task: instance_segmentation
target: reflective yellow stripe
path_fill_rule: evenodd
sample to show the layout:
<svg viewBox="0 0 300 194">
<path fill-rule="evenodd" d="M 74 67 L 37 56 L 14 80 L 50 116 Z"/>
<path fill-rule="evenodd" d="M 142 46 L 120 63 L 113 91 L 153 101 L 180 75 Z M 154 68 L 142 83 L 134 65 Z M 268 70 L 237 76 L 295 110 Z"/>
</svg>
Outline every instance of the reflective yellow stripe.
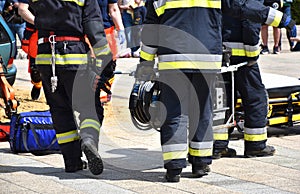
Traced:
<svg viewBox="0 0 300 194">
<path fill-rule="evenodd" d="M 85 0 L 63 0 L 61 1 L 69 2 L 73 2 L 80 6 L 84 6 Z"/>
<path fill-rule="evenodd" d="M 100 59 L 96 59 L 96 67 L 102 67 L 102 60 Z"/>
<path fill-rule="evenodd" d="M 163 160 L 167 161 L 166 160 L 181 159 L 186 159 L 187 155 L 187 151 L 176 151 L 174 152 L 169 152 L 163 153 Z"/>
<path fill-rule="evenodd" d="M 228 133 L 220 134 L 222 133 L 214 133 L 213 136 L 214 140 L 228 140 Z"/>
<path fill-rule="evenodd" d="M 255 57 L 259 55 L 260 54 L 260 50 L 255 50 L 257 51 L 245 51 L 247 57 Z"/>
<path fill-rule="evenodd" d="M 80 136 L 79 138 L 78 132 L 77 130 L 73 130 L 73 131 L 66 132 L 64 133 L 56 134 L 57 139 L 59 144 L 61 144 L 71 142 L 77 140 L 79 140 Z"/>
<path fill-rule="evenodd" d="M 282 13 L 278 14 L 280 13 L 276 14 L 274 19 L 272 23 L 269 25 L 274 26 L 276 27 L 279 26 L 280 22 L 282 18 L 283 14 Z"/>
<path fill-rule="evenodd" d="M 82 65 L 82 64 L 86 65 L 87 63 L 87 54 L 67 54 L 63 55 L 55 54 L 56 65 Z M 52 56 L 51 54 L 38 54 L 36 60 L 36 64 L 41 65 L 50 65 Z"/>
<path fill-rule="evenodd" d="M 155 54 L 151 54 L 147 53 L 142 50 L 141 49 L 140 56 L 141 58 L 148 61 L 153 61 L 155 57 Z"/>
<path fill-rule="evenodd" d="M 260 51 L 259 50 L 253 51 L 247 51 L 243 49 L 232 49 L 232 56 L 241 56 L 254 57 L 258 56 L 260 53 Z"/>
<path fill-rule="evenodd" d="M 270 25 L 276 27 L 279 25 L 281 20 L 283 16 L 283 13 L 272 8 L 270 8 L 269 12 L 268 17 L 265 23 L 268 25 Z"/>
<path fill-rule="evenodd" d="M 80 6 L 84 6 L 85 0 L 76 0 L 78 1 L 74 0 L 63 0 L 61 1 L 69 2 L 73 2 Z M 40 0 L 32 0 L 32 2 L 36 2 Z"/>
<path fill-rule="evenodd" d="M 246 56 L 246 53 L 244 49 L 232 49 L 232 56 Z"/>
<path fill-rule="evenodd" d="M 91 119 L 85 119 L 81 124 L 80 129 L 89 128 L 93 128 L 99 132 L 100 130 L 101 125 L 100 124 L 98 121 Z"/>
<path fill-rule="evenodd" d="M 164 70 L 181 69 L 197 69 L 201 70 L 202 69 L 206 69 L 206 70 L 210 69 L 214 70 L 221 69 L 221 62 L 206 62 L 198 61 L 194 62 L 190 61 L 178 61 L 174 62 L 160 62 L 158 65 L 158 69 L 160 70 Z"/>
<path fill-rule="evenodd" d="M 177 0 L 173 1 L 169 1 L 165 2 L 165 4 L 158 6 L 160 5 L 157 5 L 155 10 L 158 16 L 162 15 L 165 11 L 166 9 L 185 8 L 195 7 L 214 8 L 221 9 L 221 1 L 219 0 Z"/>
<path fill-rule="evenodd" d="M 212 149 L 204 149 L 198 150 L 200 149 L 195 149 L 189 148 L 189 154 L 192 156 L 204 157 L 208 156 L 212 156 Z"/>
<path fill-rule="evenodd" d="M 250 134 L 246 134 L 245 132 L 244 136 L 244 140 L 247 141 L 262 141 L 267 139 L 267 133 L 256 135 Z"/>
<path fill-rule="evenodd" d="M 224 42 L 223 44 L 228 47 L 232 49 L 232 56 L 239 56 L 254 57 L 258 56 L 260 53 L 260 48 L 259 44 L 255 45 L 245 45 L 244 43 L 240 42 Z"/>
<path fill-rule="evenodd" d="M 96 56 L 107 55 L 110 53 L 110 50 L 107 43 L 106 45 L 105 45 L 101 47 L 93 48 L 94 50 L 94 52 Z"/>
</svg>

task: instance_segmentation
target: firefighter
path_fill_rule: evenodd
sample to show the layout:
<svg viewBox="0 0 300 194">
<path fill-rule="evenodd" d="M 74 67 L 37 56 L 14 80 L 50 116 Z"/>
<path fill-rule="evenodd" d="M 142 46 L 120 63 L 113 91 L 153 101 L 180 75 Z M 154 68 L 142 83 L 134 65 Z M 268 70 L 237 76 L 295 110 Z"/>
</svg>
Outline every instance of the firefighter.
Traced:
<svg viewBox="0 0 300 194">
<path fill-rule="evenodd" d="M 160 129 L 164 166 L 167 171 L 165 177 L 168 182 L 179 182 L 182 169 L 186 167 L 186 158 L 188 154 L 188 160 L 192 165 L 192 173 L 193 177 L 201 177 L 208 174 L 210 169 L 209 166 L 212 162 L 213 144 L 212 119 L 212 98 L 210 94 L 214 86 L 216 73 L 220 71 L 222 60 L 222 12 L 230 12 L 230 14 L 240 18 L 250 18 L 256 22 L 265 22 L 269 24 L 273 22 L 277 25 L 288 25 L 285 17 L 276 10 L 264 6 L 256 1 L 234 1 L 230 0 L 208 1 L 165 1 L 149 0 L 147 3 L 147 14 L 142 33 L 142 47 L 140 55 L 140 61 L 135 72 L 135 76 L 138 82 L 142 81 L 151 80 L 156 75 L 153 69 L 155 62 L 155 55 L 158 55 L 159 86 L 161 91 L 160 96 L 160 100 L 164 106 L 165 114 L 165 119 Z"/>
<path fill-rule="evenodd" d="M 35 13 L 34 24 L 38 31 L 38 53 L 36 59 L 36 64 L 42 75 L 42 79 L 45 96 L 51 112 L 57 139 L 59 143 L 65 166 L 65 172 L 75 172 L 84 168 L 84 163 L 81 158 L 83 151 L 88 161 L 88 167 L 92 174 L 97 175 L 103 173 L 103 163 L 98 151 L 99 134 L 103 119 L 103 107 L 99 107 L 95 108 L 95 100 L 99 100 L 99 93 L 95 93 L 97 87 L 103 87 L 104 83 L 112 76 L 113 72 L 112 67 L 109 65 L 112 58 L 105 36 L 100 9 L 96 6 L 97 0 L 91 0 L 72 1 L 60 0 L 53 0 L 33 1 L 29 0 L 29 5 Z M 89 47 L 85 40 L 85 35 L 90 42 L 96 57 L 95 63 L 90 63 L 88 59 L 89 53 Z M 74 111 L 78 112 L 79 126 L 78 126 Z"/>
<path fill-rule="evenodd" d="M 20 2 L 19 5 L 18 11 L 20 16 L 26 21 L 26 26 L 23 39 L 21 40 L 22 44 L 22 50 L 27 53 L 29 63 L 28 68 L 28 72 L 30 73 L 31 81 L 33 85 L 31 92 L 31 96 L 32 100 L 38 100 L 40 96 L 41 86 L 42 88 L 42 82 L 40 73 L 37 68 L 35 63 L 35 59 L 37 54 L 37 52 L 38 32 L 34 26 L 34 17 L 32 13 L 33 11 L 27 4 Z"/>
<path fill-rule="evenodd" d="M 241 67 L 236 71 L 234 76 L 235 82 L 234 88 L 239 92 L 242 101 L 244 112 L 244 157 L 269 156 L 274 155 L 275 147 L 266 145 L 267 139 L 267 130 L 266 126 L 267 122 L 268 104 L 268 99 L 267 92 L 261 78 L 259 67 L 257 62 L 260 52 L 260 48 L 259 44 L 260 40 L 260 35 L 261 23 L 255 23 L 246 19 L 240 20 L 239 18 L 235 18 L 225 13 L 223 16 L 223 44 L 232 51 L 230 59 L 230 65 L 236 65 L 240 63 L 247 62 L 247 65 Z M 236 155 L 236 151 L 232 148 L 228 148 L 228 128 L 224 128 L 220 129 L 214 130 L 214 147 L 213 158 L 217 159 L 223 157 L 232 157 Z M 231 107 L 231 73 L 230 72 L 222 74 L 226 85 L 228 107 Z M 296 36 L 295 23 L 289 18 L 292 27 L 291 36 Z M 227 113 L 226 121 L 231 113 L 231 111 Z"/>
</svg>

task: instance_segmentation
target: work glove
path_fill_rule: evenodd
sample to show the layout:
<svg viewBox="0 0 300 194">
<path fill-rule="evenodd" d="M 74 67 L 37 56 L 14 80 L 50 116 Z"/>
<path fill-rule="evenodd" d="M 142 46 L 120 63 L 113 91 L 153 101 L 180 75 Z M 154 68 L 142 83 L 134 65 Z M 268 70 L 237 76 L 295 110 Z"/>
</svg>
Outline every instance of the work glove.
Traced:
<svg viewBox="0 0 300 194">
<path fill-rule="evenodd" d="M 153 80 L 154 77 L 155 79 L 155 72 L 153 66 L 154 66 L 154 62 L 152 61 L 144 61 L 139 64 L 138 64 L 134 75 L 137 80 L 140 81 L 146 81 Z"/>
<path fill-rule="evenodd" d="M 222 66 L 229 66 L 230 62 L 230 58 L 232 54 L 232 49 L 224 45 L 222 47 Z"/>
<path fill-rule="evenodd" d="M 122 45 L 125 41 L 126 39 L 124 30 L 119 30 L 118 33 L 118 37 L 120 45 Z"/>
<path fill-rule="evenodd" d="M 281 28 L 286 28 L 290 34 L 290 37 L 296 37 L 297 35 L 296 23 L 291 17 L 286 15 L 287 14 L 284 14 L 278 27 Z"/>
<path fill-rule="evenodd" d="M 109 91 L 110 89 L 109 85 L 108 80 L 114 76 L 114 72 L 116 67 L 116 61 L 113 61 L 111 58 L 110 61 L 106 64 L 102 63 L 101 67 L 99 67 L 95 64 L 97 64 L 97 61 L 108 61 L 108 58 L 105 59 L 107 60 L 102 60 L 104 59 L 102 56 L 102 59 L 98 59 L 98 58 L 90 60 L 90 66 L 89 64 L 88 75 L 89 81 L 91 88 L 95 91 L 97 91 L 97 89 L 103 89 L 106 93 L 110 94 L 111 92 Z"/>
<path fill-rule="evenodd" d="M 109 83 L 109 79 L 103 76 L 102 77 L 98 75 L 93 71 L 88 71 L 88 77 L 90 85 L 93 91 L 98 92 L 100 95 L 100 90 L 102 90 L 108 94 L 112 94 L 111 89 L 111 84 Z"/>
</svg>

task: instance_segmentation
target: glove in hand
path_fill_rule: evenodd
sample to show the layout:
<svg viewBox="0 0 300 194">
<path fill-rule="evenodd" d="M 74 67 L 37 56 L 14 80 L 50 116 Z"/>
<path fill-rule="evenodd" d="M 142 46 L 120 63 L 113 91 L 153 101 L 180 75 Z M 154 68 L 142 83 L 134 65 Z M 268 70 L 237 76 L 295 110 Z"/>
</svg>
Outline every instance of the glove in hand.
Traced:
<svg viewBox="0 0 300 194">
<path fill-rule="evenodd" d="M 118 36 L 119 42 L 121 45 L 124 43 L 126 39 L 124 30 L 119 30 L 118 32 Z"/>
<path fill-rule="evenodd" d="M 152 80 L 155 76 L 155 72 L 153 66 L 154 65 L 152 61 L 151 62 L 147 61 L 145 61 L 140 64 L 138 64 L 135 72 L 135 78 L 140 81 L 147 81 Z"/>
</svg>

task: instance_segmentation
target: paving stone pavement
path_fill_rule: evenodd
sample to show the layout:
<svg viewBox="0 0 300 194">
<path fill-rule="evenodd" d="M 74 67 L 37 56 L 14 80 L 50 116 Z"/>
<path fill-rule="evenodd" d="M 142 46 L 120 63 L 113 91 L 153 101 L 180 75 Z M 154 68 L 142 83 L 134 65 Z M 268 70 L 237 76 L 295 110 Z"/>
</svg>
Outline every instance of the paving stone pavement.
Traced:
<svg viewBox="0 0 300 194">
<path fill-rule="evenodd" d="M 128 109 L 128 99 L 134 79 L 126 74 L 117 75 L 112 89 L 113 93 L 112 101 L 105 106 L 105 119 L 101 130 L 99 150 L 104 162 L 104 172 L 99 176 L 94 176 L 88 171 L 84 171 L 68 174 L 64 172 L 62 157 L 58 154 L 53 154 L 41 156 L 36 156 L 28 153 L 20 154 L 12 154 L 7 142 L 0 142 L 0 193 L 24 193 L 28 194 L 39 193 L 96 193 L 140 193 L 144 194 L 161 193 L 247 193 L 278 193 L 282 194 L 289 193 L 300 193 L 300 124 L 293 127 L 269 127 L 268 132 L 269 137 L 268 144 L 276 147 L 276 153 L 273 157 L 243 158 L 244 143 L 239 132 L 235 130 L 229 146 L 236 149 L 238 155 L 234 158 L 225 158 L 214 160 L 211 166 L 212 172 L 207 176 L 197 179 L 191 178 L 191 165 L 184 169 L 180 183 L 165 183 L 164 178 L 165 171 L 163 165 L 160 144 L 159 134 L 156 130 L 141 131 L 135 128 L 131 121 Z M 278 55 L 268 55 L 260 57 L 260 67 L 263 74 L 268 73 L 284 75 L 290 77 L 299 78 L 300 53 L 291 53 L 287 50 Z M 27 73 L 27 60 L 15 60 L 18 67 L 18 74 L 16 85 L 30 87 L 29 77 Z M 131 58 L 118 60 L 117 69 L 123 72 L 132 72 L 139 59 Z"/>
</svg>

